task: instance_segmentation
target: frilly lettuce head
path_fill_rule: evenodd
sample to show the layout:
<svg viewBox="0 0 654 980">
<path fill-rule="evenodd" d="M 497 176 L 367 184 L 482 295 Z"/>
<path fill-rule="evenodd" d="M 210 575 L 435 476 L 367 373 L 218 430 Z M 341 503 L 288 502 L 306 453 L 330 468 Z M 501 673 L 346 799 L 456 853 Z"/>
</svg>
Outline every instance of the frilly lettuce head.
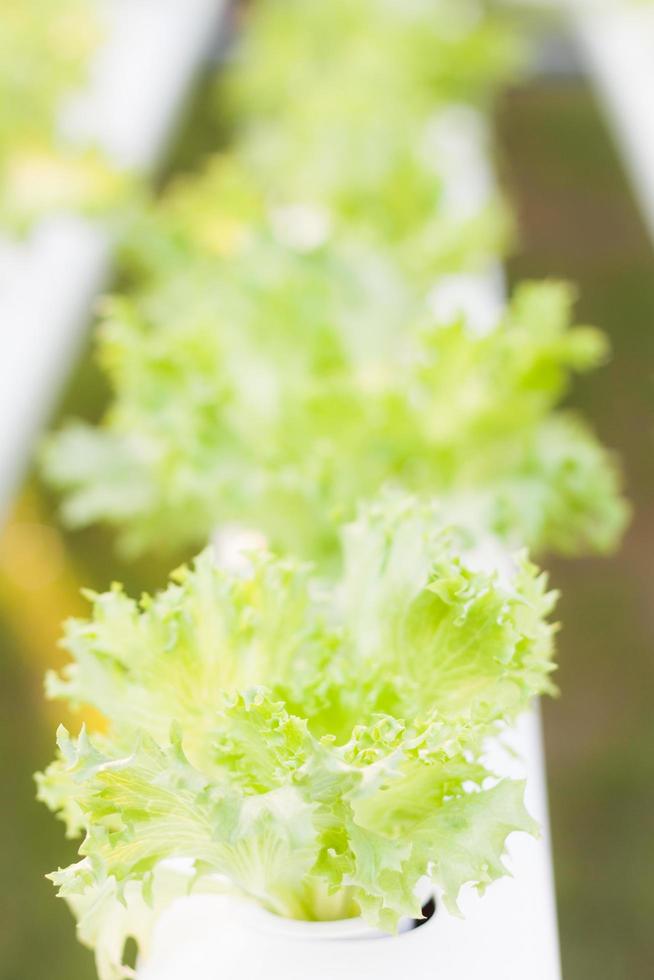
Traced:
<svg viewBox="0 0 654 980">
<path fill-rule="evenodd" d="M 154 261 L 172 271 L 155 288 L 109 302 L 100 337 L 100 356 L 116 395 L 100 428 L 73 422 L 45 448 L 45 471 L 51 482 L 65 491 L 64 516 L 72 526 L 102 521 L 116 526 L 127 552 L 203 545 L 216 527 L 230 521 L 262 529 L 275 549 L 327 562 L 338 554 L 337 523 L 352 518 L 360 501 L 372 498 L 385 484 L 427 497 L 446 498 L 460 521 L 504 536 L 511 544 L 566 553 L 611 548 L 626 521 L 615 464 L 581 420 L 555 407 L 568 389 L 571 373 L 589 370 L 605 358 L 606 342 L 594 328 L 571 326 L 572 291 L 561 283 L 523 284 L 493 328 L 480 332 L 463 314 L 443 318 L 417 302 L 391 266 L 375 253 L 319 247 L 308 252 L 279 247 L 272 228 L 243 244 L 238 220 L 203 226 L 203 234 L 232 251 L 219 262 L 201 260 L 172 273 L 175 233 Z"/>
<path fill-rule="evenodd" d="M 419 0 L 337 0 L 309 3 L 298 0 L 271 0 L 260 5 L 245 29 L 237 66 L 228 86 L 235 113 L 240 154 L 255 168 L 262 182 L 285 200 L 318 203 L 349 223 L 364 220 L 394 241 L 425 226 L 436 208 L 441 148 L 434 146 L 431 135 L 445 104 L 488 104 L 497 88 L 515 69 L 519 56 L 515 38 L 497 16 L 480 10 L 478 2 Z M 226 95 L 221 84 L 218 97 Z"/>
<path fill-rule="evenodd" d="M 120 960 L 126 934 L 147 941 L 153 918 L 172 897 L 191 889 L 234 891 L 285 917 L 328 920 L 362 913 L 370 922 L 392 931 L 401 916 L 420 916 L 417 882 L 429 876 L 453 910 L 460 888 L 467 882 L 481 889 L 506 872 L 501 858 L 510 832 L 536 829 L 524 808 L 522 783 L 494 777 L 480 761 L 484 738 L 500 731 L 539 693 L 551 690 L 553 627 L 546 622 L 554 601 L 541 574 L 523 558 L 499 570 L 479 570 L 462 532 L 445 526 L 437 511 L 400 498 L 388 498 L 374 505 L 346 530 L 343 580 L 326 588 L 305 566 L 265 554 L 252 555 L 249 571 L 237 576 L 218 567 L 210 550 L 176 573 L 166 591 L 134 602 L 117 586 L 104 595 L 91 594 L 92 618 L 68 623 L 64 643 L 73 659 L 62 675 L 49 677 L 49 694 L 98 709 L 106 719 L 104 731 L 75 737 L 60 729 L 58 758 L 39 779 L 39 796 L 63 817 L 71 835 L 84 834 L 80 862 L 51 876 L 78 916 L 81 940 L 95 946 L 102 980 L 125 976 Z"/>
</svg>

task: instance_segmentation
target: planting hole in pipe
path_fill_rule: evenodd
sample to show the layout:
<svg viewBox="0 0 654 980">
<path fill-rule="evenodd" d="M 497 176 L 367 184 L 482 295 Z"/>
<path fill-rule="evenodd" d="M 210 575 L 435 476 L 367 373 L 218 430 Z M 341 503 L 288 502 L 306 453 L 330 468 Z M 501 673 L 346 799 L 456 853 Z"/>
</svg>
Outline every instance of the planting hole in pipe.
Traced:
<svg viewBox="0 0 654 980">
<path fill-rule="evenodd" d="M 126 939 L 123 950 L 122 963 L 125 967 L 127 967 L 133 970 L 136 969 L 138 958 L 138 945 L 136 939 L 130 936 Z"/>
<path fill-rule="evenodd" d="M 437 904 L 434 896 L 431 896 L 427 902 L 422 906 L 422 918 L 413 920 L 411 929 L 414 930 L 424 926 L 436 914 L 437 908 Z"/>
</svg>

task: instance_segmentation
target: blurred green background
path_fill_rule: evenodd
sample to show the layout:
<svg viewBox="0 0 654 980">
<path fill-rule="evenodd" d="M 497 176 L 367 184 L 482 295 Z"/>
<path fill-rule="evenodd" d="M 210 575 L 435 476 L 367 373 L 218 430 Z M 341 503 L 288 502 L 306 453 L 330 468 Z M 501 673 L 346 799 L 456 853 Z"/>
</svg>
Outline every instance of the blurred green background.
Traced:
<svg viewBox="0 0 654 980">
<path fill-rule="evenodd" d="M 511 276 L 568 276 L 580 286 L 580 317 L 603 328 L 611 339 L 614 355 L 608 367 L 577 383 L 571 401 L 587 415 L 608 445 L 620 451 L 635 515 L 621 551 L 611 559 L 548 562 L 554 584 L 563 591 L 558 613 L 563 625 L 559 646 L 561 699 L 545 705 L 546 744 L 564 977 L 568 980 L 616 980 L 652 977 L 654 969 L 652 870 L 654 866 L 654 584 L 652 577 L 654 530 L 654 255 L 607 131 L 588 90 L 574 80 L 564 80 L 546 86 L 531 86 L 508 94 L 499 117 L 505 181 L 519 215 L 522 248 L 510 266 Z"/>
<path fill-rule="evenodd" d="M 652 976 L 652 895 L 654 784 L 654 586 L 650 572 L 654 533 L 654 257 L 610 139 L 589 90 L 574 76 L 527 83 L 506 94 L 498 110 L 499 168 L 519 215 L 520 243 L 509 269 L 511 277 L 564 276 L 580 284 L 580 317 L 603 327 L 613 340 L 612 364 L 578 383 L 570 401 L 580 407 L 624 461 L 635 518 L 622 550 L 613 559 L 549 562 L 553 583 L 564 592 L 558 612 L 564 625 L 560 638 L 560 700 L 546 705 L 545 720 L 563 966 L 566 980 L 617 980 Z M 57 525 L 53 501 L 30 479 L 0 540 L 0 735 L 4 774 L 4 805 L 0 810 L 0 879 L 6 887 L 0 911 L 0 980 L 91 980 L 95 975 L 91 955 L 75 943 L 72 919 L 42 875 L 73 858 L 74 850 L 48 812 L 35 802 L 31 773 L 49 761 L 62 708 L 42 702 L 42 674 L 60 660 L 56 647 L 60 620 L 85 608 L 77 593 L 81 584 L 102 588 L 118 577 L 133 591 L 161 584 L 167 570 L 151 562 L 122 568 L 101 531 L 64 536 Z M 99 415 L 106 394 L 87 352 L 78 365 L 58 414 Z M 169 168 L 194 165 L 208 143 L 220 141 L 219 130 L 205 128 L 201 97 L 191 113 Z"/>
</svg>

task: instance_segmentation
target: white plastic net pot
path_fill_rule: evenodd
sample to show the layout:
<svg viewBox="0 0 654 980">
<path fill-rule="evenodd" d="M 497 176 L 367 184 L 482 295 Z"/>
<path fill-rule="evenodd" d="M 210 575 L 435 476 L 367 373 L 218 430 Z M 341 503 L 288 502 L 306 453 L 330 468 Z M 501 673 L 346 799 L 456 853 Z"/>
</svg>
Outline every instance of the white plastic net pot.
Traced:
<svg viewBox="0 0 654 980">
<path fill-rule="evenodd" d="M 156 930 L 150 956 L 138 973 L 139 980 L 321 980 L 398 980 L 406 975 L 413 980 L 427 980 L 434 977 L 434 965 L 430 954 L 438 921 L 438 913 L 415 928 L 411 921 L 403 923 L 397 935 L 389 936 L 374 930 L 360 918 L 334 922 L 303 922 L 275 917 L 252 904 L 221 896 L 191 896 L 176 903 L 162 917 Z"/>
</svg>

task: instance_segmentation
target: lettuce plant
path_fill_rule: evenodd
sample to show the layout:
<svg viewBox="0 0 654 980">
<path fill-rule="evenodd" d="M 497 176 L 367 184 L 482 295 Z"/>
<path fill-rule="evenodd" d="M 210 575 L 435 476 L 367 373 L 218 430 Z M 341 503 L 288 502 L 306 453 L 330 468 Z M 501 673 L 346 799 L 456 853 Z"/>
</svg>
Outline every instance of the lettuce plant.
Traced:
<svg viewBox="0 0 654 980">
<path fill-rule="evenodd" d="M 462 316 L 442 320 L 425 299 L 434 277 L 486 261 L 497 247 L 485 211 L 462 224 L 450 221 L 438 205 L 438 180 L 422 158 L 417 186 L 403 165 L 380 182 L 356 175 L 356 139 L 370 140 L 379 161 L 396 159 L 374 127 L 389 113 L 388 126 L 399 154 L 414 146 L 417 132 L 450 97 L 477 99 L 510 58 L 504 32 L 493 20 L 471 18 L 470 4 L 394 3 L 307 3 L 262 3 L 248 29 L 242 70 L 233 72 L 234 99 L 247 123 L 231 157 L 217 157 L 200 176 L 183 179 L 135 225 L 124 251 L 127 289 L 107 304 L 100 335 L 100 357 L 115 393 L 100 428 L 73 423 L 52 440 L 44 455 L 46 475 L 65 492 L 64 515 L 73 526 L 103 521 L 117 527 L 122 547 L 131 554 L 151 548 L 190 549 L 203 543 L 216 527 L 229 520 L 263 529 L 274 548 L 329 562 L 339 553 L 336 527 L 384 484 L 448 501 L 460 519 L 541 551 L 607 550 L 616 541 L 626 517 L 614 464 L 581 421 L 556 409 L 573 371 L 593 368 L 605 355 L 601 336 L 588 328 L 570 328 L 571 291 L 559 284 L 523 285 L 493 331 L 480 336 Z M 318 175 L 329 150 L 320 144 L 323 132 L 350 149 L 333 167 L 345 180 L 345 191 L 302 187 L 303 173 Z M 290 154 L 308 153 L 306 161 L 252 160 L 248 132 L 273 129 Z M 312 141 L 306 143 L 294 120 L 312 105 Z M 430 210 L 421 189 L 432 187 L 435 198 Z M 364 72 L 360 84 L 348 81 L 348 70 Z M 290 98 L 299 85 L 304 98 Z"/>
<path fill-rule="evenodd" d="M 270 0 L 260 4 L 243 34 L 237 65 L 226 86 L 234 108 L 238 153 L 254 167 L 263 186 L 284 202 L 307 202 L 327 208 L 337 224 L 358 225 L 409 252 L 409 259 L 425 261 L 442 215 L 441 146 L 434 138 L 444 108 L 448 114 L 452 103 L 488 105 L 500 82 L 506 80 L 517 67 L 519 45 L 507 25 L 476 2 L 441 0 L 363 0 L 355 4 L 342 0 L 326 3 Z M 225 86 L 218 88 L 222 100 Z"/>
<path fill-rule="evenodd" d="M 115 395 L 101 428 L 73 424 L 52 441 L 44 456 L 46 475 L 65 492 L 64 517 L 75 526 L 101 521 L 117 526 L 122 547 L 130 554 L 154 547 L 197 548 L 222 522 L 234 521 L 262 528 L 274 547 L 328 562 L 338 553 L 336 526 L 384 484 L 449 499 L 463 518 L 539 550 L 571 552 L 612 547 L 625 520 L 613 462 L 579 420 L 554 412 L 572 370 L 587 370 L 603 358 L 603 341 L 589 329 L 568 330 L 571 294 L 561 284 L 525 285 L 490 336 L 478 336 L 461 317 L 442 323 L 424 299 L 438 275 L 487 262 L 497 249 L 496 224 L 483 209 L 466 221 L 451 220 L 438 203 L 438 178 L 418 153 L 418 187 L 403 164 L 380 182 L 356 174 L 356 139 L 369 140 L 379 161 L 396 159 L 374 128 L 386 118 L 398 153 L 414 152 L 417 131 L 433 121 L 433 108 L 453 97 L 476 100 L 508 61 L 511 45 L 493 20 L 472 18 L 469 4 L 396 3 L 280 3 L 262 3 L 247 30 L 241 70 L 232 72 L 234 97 L 247 124 L 231 156 L 214 158 L 201 175 L 178 181 L 161 203 L 138 220 L 124 249 L 127 289 L 107 305 L 100 334 L 100 355 Z M 298 165 L 251 159 L 249 125 L 273 130 L 290 154 L 308 154 Z M 343 192 L 302 186 L 302 174 L 319 175 L 335 130 L 349 152 L 333 166 L 347 184 Z M 293 119 L 311 105 L 311 140 L 307 143 Z M 365 78 L 348 82 L 348 67 Z M 298 85 L 304 98 L 290 97 Z"/>
<path fill-rule="evenodd" d="M 92 618 L 68 623 L 64 643 L 74 660 L 62 675 L 49 677 L 49 694 L 98 709 L 107 721 L 97 734 L 59 735 L 59 757 L 39 780 L 39 796 L 63 817 L 71 835 L 84 834 L 80 862 L 51 876 L 80 918 L 80 938 L 96 946 L 102 980 L 125 976 L 120 963 L 125 935 L 137 932 L 146 943 L 149 922 L 173 896 L 189 889 L 226 889 L 256 901 L 277 915 L 302 919 L 335 919 L 357 914 L 390 931 L 401 916 L 420 916 L 417 882 L 428 875 L 452 910 L 464 883 L 481 889 L 506 872 L 501 857 L 511 831 L 536 829 L 522 802 L 523 784 L 494 776 L 481 761 L 485 738 L 502 731 L 537 693 L 551 691 L 553 626 L 547 622 L 554 600 L 541 574 L 523 558 L 509 570 L 479 570 L 466 533 L 444 524 L 442 513 L 393 496 L 371 506 L 345 531 L 343 578 L 328 587 L 315 580 L 306 565 L 257 553 L 247 574 L 236 576 L 218 567 L 210 550 L 176 573 L 165 592 L 134 602 L 117 585 L 106 594 L 90 594 Z M 134 913 L 125 918 L 117 900 L 122 899 Z"/>
<path fill-rule="evenodd" d="M 492 331 L 476 332 L 463 316 L 442 321 L 381 253 L 339 240 L 300 248 L 278 216 L 262 213 L 256 221 L 257 196 L 226 192 L 231 208 L 202 209 L 202 194 L 177 211 L 175 195 L 156 224 L 141 233 L 154 244 L 141 252 L 140 288 L 108 303 L 100 337 L 100 357 L 114 390 L 114 399 L 99 429 L 74 422 L 51 441 L 44 456 L 49 479 L 67 492 L 63 514 L 73 526 L 101 520 L 116 526 L 127 552 L 201 545 L 217 526 L 232 521 L 262 529 L 274 547 L 328 562 L 339 551 L 336 527 L 385 484 L 448 501 L 462 520 L 536 549 L 570 553 L 611 548 L 623 527 L 625 511 L 613 462 L 581 420 L 555 407 L 567 390 L 571 372 L 588 370 L 603 360 L 607 349 L 601 334 L 589 327 L 570 327 L 572 291 L 560 283 L 523 284 Z M 228 187 L 243 190 L 236 178 L 221 177 Z"/>
</svg>

